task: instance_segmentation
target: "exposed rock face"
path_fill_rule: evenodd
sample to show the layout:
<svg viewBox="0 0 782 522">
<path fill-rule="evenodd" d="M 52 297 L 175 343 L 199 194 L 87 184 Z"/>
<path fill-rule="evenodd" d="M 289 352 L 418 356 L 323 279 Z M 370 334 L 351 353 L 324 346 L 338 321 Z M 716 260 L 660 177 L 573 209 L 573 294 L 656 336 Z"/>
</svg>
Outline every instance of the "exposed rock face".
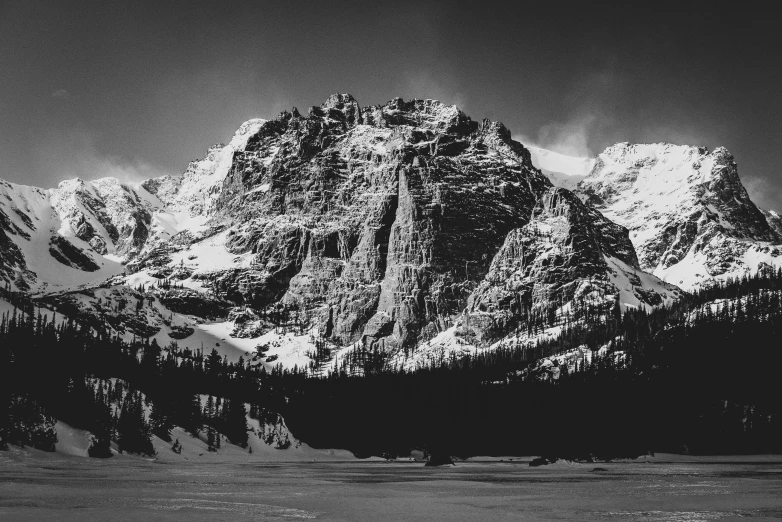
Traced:
<svg viewBox="0 0 782 522">
<path fill-rule="evenodd" d="M 739 275 L 756 270 L 760 265 L 782 265 L 782 253 L 777 247 L 782 238 L 760 210 L 753 204 L 740 181 L 733 156 L 723 147 L 710 152 L 703 148 L 664 144 L 636 145 L 621 143 L 608 148 L 598 156 L 596 164 L 589 176 L 578 185 L 577 192 L 610 219 L 628 228 L 642 268 L 668 281 L 686 288 L 694 288 L 716 279 Z"/>
<path fill-rule="evenodd" d="M 52 257 L 64 265 L 81 270 L 89 272 L 93 272 L 101 268 L 82 250 L 74 245 L 62 236 L 54 235 L 50 241 L 49 252 Z"/>
<path fill-rule="evenodd" d="M 32 238 L 41 228 L 41 219 L 37 216 L 35 211 L 42 201 L 48 198 L 44 190 L 31 187 L 24 187 L 0 180 L 0 283 L 22 291 L 27 291 L 31 289 L 31 283 L 35 283 L 36 273 L 30 270 L 28 257 L 29 251 L 25 251 L 22 246 L 30 242 Z"/>
<path fill-rule="evenodd" d="M 144 191 L 119 182 L 113 178 L 105 178 L 89 182 L 78 179 L 61 182 L 58 189 L 51 191 L 50 201 L 61 222 L 61 228 L 71 231 L 75 236 L 91 246 L 92 250 L 99 254 L 113 254 L 120 258 L 127 259 L 134 257 L 146 245 L 152 220 L 152 212 L 160 208 L 160 203 L 149 197 L 144 197 Z"/>
<path fill-rule="evenodd" d="M 238 152 L 215 205 L 233 224 L 226 236 L 226 248 L 236 254 L 252 253 L 252 284 L 235 283 L 247 301 L 261 307 L 279 300 L 313 312 L 323 333 L 344 345 L 364 338 L 371 344 L 393 347 L 412 346 L 442 329 L 465 306 L 468 295 L 487 272 L 493 256 L 510 230 L 525 224 L 538 197 L 550 184 L 529 162 L 528 152 L 510 138 L 509 130 L 494 122 L 475 123 L 454 107 L 427 100 L 394 100 L 385 105 L 361 109 L 350 95 L 335 95 L 304 117 L 293 111 L 263 125 L 243 151 Z M 247 277 L 248 270 L 240 270 L 235 277 Z"/>
<path fill-rule="evenodd" d="M 108 254 L 107 246 L 120 239 L 117 228 L 111 220 L 106 210 L 105 201 L 97 195 L 93 189 L 81 179 L 62 181 L 56 190 L 52 192 L 51 201 L 52 208 L 57 212 L 64 226 L 69 227 L 76 237 L 91 245 L 94 251 L 99 254 Z"/>
<path fill-rule="evenodd" d="M 551 188 L 539 199 L 528 224 L 511 232 L 492 262 L 489 272 L 468 301 L 466 321 L 481 342 L 499 339 L 521 324 L 528 312 L 553 308 L 561 310 L 565 306 L 602 306 L 616 299 L 624 306 L 655 306 L 681 298 L 681 291 L 641 271 L 626 229 L 608 220 L 595 210 L 586 206 L 573 193 L 561 188 Z"/>
<path fill-rule="evenodd" d="M 29 237 L 29 234 L 13 222 L 5 212 L 0 207 L 0 277 L 7 283 L 14 281 L 15 285 L 21 290 L 28 290 L 29 286 L 24 275 L 28 273 L 27 267 L 24 255 L 22 251 L 11 238 L 10 236 L 25 236 Z"/>
<path fill-rule="evenodd" d="M 292 446 L 297 447 L 301 444 L 290 432 L 283 418 L 278 414 L 262 408 L 258 410 L 258 428 L 250 427 L 263 442 L 277 449 L 286 449 Z"/>
<path fill-rule="evenodd" d="M 777 212 L 760 209 L 766 219 L 769 226 L 774 232 L 777 236 L 782 237 L 782 217 Z"/>
<path fill-rule="evenodd" d="M 157 294 L 160 301 L 164 306 L 173 312 L 205 318 L 219 318 L 227 316 L 232 304 L 221 300 L 207 297 L 203 293 L 188 289 L 169 289 L 160 291 Z"/>
<path fill-rule="evenodd" d="M 117 239 L 113 241 L 116 255 L 127 259 L 136 255 L 145 247 L 149 236 L 152 219 L 152 212 L 159 208 L 157 204 L 142 199 L 141 192 L 128 185 L 120 183 L 114 178 L 105 178 L 92 182 L 95 191 L 105 203 L 105 212 L 109 217 L 111 225 L 117 232 Z"/>
<path fill-rule="evenodd" d="M 160 331 L 165 322 L 160 310 L 149 306 L 142 306 L 148 297 L 132 288 L 123 287 L 100 287 L 79 291 L 51 293 L 38 299 L 38 303 L 63 315 L 74 318 L 100 332 L 107 332 L 113 334 L 127 334 L 142 337 L 151 337 Z"/>
<path fill-rule="evenodd" d="M 556 189 L 531 162 L 530 154 L 500 122 L 475 122 L 455 107 L 430 100 L 393 100 L 383 105 L 362 108 L 350 94 L 336 94 L 304 115 L 294 108 L 271 121 L 251 120 L 241 126 L 229 144 L 210 148 L 205 158 L 191 163 L 183 175 L 157 178 L 133 187 L 111 180 L 63 182 L 56 190 L 28 193 L 15 185 L 7 230 L 23 248 L 22 262 L 33 251 L 20 234 L 47 234 L 58 246 L 63 240 L 100 266 L 93 281 L 124 271 L 123 281 L 134 289 L 167 279 L 190 289 L 155 290 L 160 302 L 133 295 L 140 307 L 115 326 L 138 335 L 192 336 L 193 324 L 166 325 L 164 312 L 215 318 L 229 315 L 227 300 L 247 311 L 232 311 L 233 337 L 258 337 L 268 325 L 265 319 L 252 319 L 253 312 L 295 313 L 298 327 L 317 327 L 317 334 L 342 347 L 361 341 L 370 349 L 408 352 L 465 319 L 482 346 L 502 336 L 531 310 L 620 301 L 623 306 L 652 306 L 677 297 L 676 290 L 641 272 L 626 230 L 608 220 L 565 189 Z M 61 300 L 112 313 L 98 302 L 98 293 L 89 302 L 68 292 Z M 135 318 L 155 318 L 155 333 L 145 331 Z M 90 266 L 63 255 L 70 270 Z M 102 293 L 100 299 L 122 300 L 120 293 Z M 203 289 L 221 298 L 204 298 Z"/>
<path fill-rule="evenodd" d="M 350 95 L 335 95 L 303 118 L 296 110 L 262 126 L 257 136 L 250 137 L 245 150 L 237 154 L 216 206 L 234 222 L 225 242 L 231 253 L 253 253 L 254 284 L 246 285 L 245 298 L 260 307 L 279 300 L 317 312 L 323 333 L 344 345 L 365 338 L 371 343 L 411 346 L 438 331 L 463 308 L 471 291 L 487 271 L 492 257 L 510 230 L 524 224 L 539 194 L 549 183 L 529 163 L 528 154 L 501 124 L 474 122 L 457 109 L 430 100 L 405 102 L 397 98 L 384 106 L 361 109 Z M 247 277 L 247 271 L 238 271 L 237 276 Z"/>
<path fill-rule="evenodd" d="M 504 289 L 507 270 L 489 270 L 503 260 L 516 263 L 514 245 L 533 229 L 524 229 L 537 205 L 536 226 L 550 226 L 549 220 L 566 219 L 553 243 L 567 251 L 559 258 L 540 255 L 534 268 L 526 276 L 526 304 L 539 307 L 550 295 L 563 302 L 590 295 L 605 298 L 626 292 L 625 305 L 654 305 L 676 297 L 676 292 L 653 278 L 639 278 L 638 263 L 625 231 L 589 209 L 567 191 L 551 191 L 551 184 L 531 165 L 529 152 L 511 139 L 508 129 L 496 122 L 475 123 L 457 109 L 429 100 L 395 101 L 362 109 L 350 95 L 334 95 L 321 106 L 311 108 L 305 118 L 295 109 L 263 124 L 246 138 L 244 148 L 232 147 L 232 163 L 219 190 L 213 193 L 207 206 L 216 212 L 208 222 L 209 230 L 224 231 L 225 247 L 236 256 L 251 256 L 242 266 L 204 273 L 196 268 L 193 277 L 234 298 L 261 308 L 279 301 L 305 311 L 323 334 L 342 346 L 361 340 L 369 346 L 387 350 L 412 348 L 451 326 L 477 288 L 476 305 L 486 306 L 495 294 L 520 291 Z M 498 301 L 505 315 L 519 313 Z M 149 190 L 162 197 L 152 183 L 146 184 Z M 523 259 L 518 269 L 528 270 Z"/>
</svg>

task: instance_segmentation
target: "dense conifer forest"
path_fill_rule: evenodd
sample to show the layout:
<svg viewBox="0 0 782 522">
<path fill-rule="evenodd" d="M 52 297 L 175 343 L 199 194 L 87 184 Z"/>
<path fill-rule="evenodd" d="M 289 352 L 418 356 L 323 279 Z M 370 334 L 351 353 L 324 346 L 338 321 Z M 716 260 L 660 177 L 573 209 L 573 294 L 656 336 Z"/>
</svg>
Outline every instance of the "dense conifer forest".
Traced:
<svg viewBox="0 0 782 522">
<path fill-rule="evenodd" d="M 193 434 L 205 434 L 211 450 L 218 451 L 222 440 L 245 447 L 249 436 L 245 414 L 261 419 L 271 411 L 281 414 L 296 437 L 314 447 L 346 448 L 358 455 L 405 456 L 414 448 L 441 455 L 538 455 L 572 458 L 616 458 L 656 451 L 703 453 L 764 453 L 782 451 L 782 382 L 777 375 L 782 364 L 782 272 L 765 271 L 756 276 L 730 281 L 698 292 L 670 307 L 621 313 L 618 306 L 566 319 L 559 337 L 527 345 L 509 345 L 413 371 L 399 370 L 380 353 L 358 349 L 332 372 L 278 366 L 269 372 L 251 359 L 230 362 L 211 352 L 179 348 L 175 341 L 164 347 L 145 339 L 126 342 L 70 320 L 45 315 L 30 302 L 10 295 L 18 308 L 0 320 L 0 448 L 12 444 L 54 450 L 56 419 L 93 433 L 91 456 L 108 457 L 113 442 L 121 452 L 153 454 L 152 436 L 171 442 L 171 429 L 176 425 Z M 593 351 L 571 367 L 555 362 L 542 367 L 540 359 L 569 353 L 582 345 Z M 532 331 L 557 320 L 544 310 L 519 325 Z M 328 345 L 318 342 L 317 360 L 329 363 Z"/>
</svg>

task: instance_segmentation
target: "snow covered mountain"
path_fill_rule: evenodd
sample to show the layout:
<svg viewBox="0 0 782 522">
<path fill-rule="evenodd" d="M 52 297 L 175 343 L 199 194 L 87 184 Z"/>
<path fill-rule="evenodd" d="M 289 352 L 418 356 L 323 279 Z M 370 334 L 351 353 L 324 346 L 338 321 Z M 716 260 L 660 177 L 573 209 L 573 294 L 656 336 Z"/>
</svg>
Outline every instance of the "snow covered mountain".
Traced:
<svg viewBox="0 0 782 522">
<path fill-rule="evenodd" d="M 0 182 L 0 277 L 10 289 L 35 294 L 40 303 L 126 336 L 140 336 L 220 347 L 220 352 L 233 358 L 262 344 L 275 346 L 266 358 L 306 365 L 318 337 L 337 350 L 360 345 L 393 353 L 412 353 L 435 340 L 477 348 L 498 343 L 534 311 L 565 315 L 582 306 L 655 306 L 681 297 L 678 287 L 689 289 L 782 263 L 782 217 L 756 208 L 741 184 L 734 159 L 727 151 L 665 144 L 611 146 L 595 159 L 570 157 L 517 143 L 500 122 L 474 122 L 455 107 L 430 100 L 393 100 L 382 106 L 361 107 L 350 95 L 335 95 L 303 116 L 295 109 L 269 121 L 254 119 L 242 125 L 228 144 L 214 146 L 182 174 L 131 185 L 109 178 L 92 181 L 68 180 L 49 190 Z M 274 335 L 269 309 L 292 327 Z"/>
<path fill-rule="evenodd" d="M 0 253 L 0 278 L 13 289 L 36 292 L 61 290 L 101 282 L 112 276 L 126 273 L 123 265 L 160 246 L 182 231 L 197 235 L 205 230 L 204 224 L 213 214 L 214 198 L 221 193 L 222 183 L 232 164 L 234 151 L 242 148 L 250 134 L 257 131 L 263 120 L 251 120 L 242 125 L 230 143 L 210 148 L 205 158 L 191 163 L 182 176 L 161 178 L 131 185 L 109 177 L 88 182 L 78 179 L 62 181 L 57 188 L 49 190 L 15 184 L 0 180 L 0 244 L 4 247 Z"/>
<path fill-rule="evenodd" d="M 493 343 L 531 311 L 557 308 L 562 312 L 588 302 L 619 303 L 623 306 L 652 306 L 678 298 L 679 290 L 642 271 L 625 229 L 604 218 L 565 189 L 558 189 L 533 165 L 531 155 L 500 122 L 475 122 L 455 107 L 430 100 L 393 100 L 381 106 L 362 107 L 349 95 L 337 94 L 302 115 L 295 108 L 273 120 L 251 120 L 242 125 L 229 144 L 212 147 L 204 159 L 191 163 L 183 175 L 152 179 L 133 187 L 111 179 L 62 182 L 57 189 L 45 190 L 4 183 L 0 203 L 0 276 L 14 289 L 37 293 L 40 303 L 75 314 L 92 324 L 108 323 L 119 334 L 179 338 L 180 347 L 191 342 L 250 351 L 260 344 L 269 345 L 278 360 L 306 362 L 317 338 L 337 349 L 360 345 L 392 353 L 410 353 L 464 321 L 478 346 Z M 561 163 L 587 170 L 589 162 L 564 160 L 552 154 L 545 155 L 548 167 Z M 270 317 L 292 326 L 280 334 Z"/>
<path fill-rule="evenodd" d="M 123 271 L 116 253 L 129 245 L 134 229 L 124 227 L 123 219 L 132 217 L 130 213 L 120 211 L 116 208 L 123 204 L 126 192 L 116 180 L 102 180 L 86 183 L 81 180 L 63 181 L 57 189 L 47 190 L 0 181 L 0 278 L 13 289 L 28 291 L 44 290 L 51 287 L 69 287 L 101 280 Z M 106 200 L 111 202 L 107 208 Z"/>
<path fill-rule="evenodd" d="M 735 159 L 725 148 L 718 148 L 710 152 L 704 148 L 666 144 L 635 144 L 621 143 L 610 147 L 600 154 L 592 171 L 576 188 L 577 193 L 609 219 L 628 228 L 642 268 L 687 290 L 709 284 L 713 281 L 753 273 L 765 266 L 782 267 L 782 240 L 779 216 L 775 213 L 762 211 L 751 201 L 739 178 Z"/>
<path fill-rule="evenodd" d="M 782 220 L 776 212 L 757 209 L 739 180 L 734 158 L 723 147 L 709 153 L 705 148 L 664 144 L 635 144 L 622 143 L 610 147 L 596 158 L 575 158 L 529 145 L 532 161 L 555 185 L 571 189 L 613 221 L 628 228 L 642 268 L 685 289 L 694 289 L 718 280 L 754 273 L 764 266 L 781 266 L 779 246 L 782 241 Z"/>
</svg>

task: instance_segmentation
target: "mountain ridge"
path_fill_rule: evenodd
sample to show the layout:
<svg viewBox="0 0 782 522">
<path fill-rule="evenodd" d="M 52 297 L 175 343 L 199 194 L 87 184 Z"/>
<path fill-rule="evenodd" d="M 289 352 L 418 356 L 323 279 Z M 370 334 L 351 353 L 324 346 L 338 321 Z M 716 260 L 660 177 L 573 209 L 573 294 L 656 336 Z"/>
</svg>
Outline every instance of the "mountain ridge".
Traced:
<svg viewBox="0 0 782 522">
<path fill-rule="evenodd" d="M 326 341 L 337 353 L 358 345 L 405 356 L 438 339 L 450 338 L 448 350 L 494 346 L 533 314 L 553 314 L 555 323 L 586 302 L 604 307 L 653 307 L 684 296 L 677 288 L 642 270 L 654 270 L 644 243 L 636 241 L 638 227 L 609 205 L 617 203 L 605 166 L 612 155 L 596 159 L 590 173 L 570 191 L 555 186 L 532 162 L 536 154 L 512 139 L 510 131 L 500 122 L 474 121 L 457 108 L 432 100 L 391 100 L 385 104 L 363 107 L 349 94 L 335 94 L 303 115 L 295 108 L 271 120 L 247 120 L 228 144 L 211 147 L 204 158 L 190 163 L 184 174 L 151 179 L 133 186 L 111 179 L 67 181 L 48 191 L 3 182 L 4 200 L 0 198 L 0 244 L 8 245 L 0 259 L 0 276 L 14 289 L 46 295 L 58 291 L 57 303 L 93 307 L 103 299 L 139 299 L 158 332 L 173 336 L 212 326 L 194 310 L 216 310 L 210 300 L 221 299 L 234 308 L 218 331 L 264 340 L 272 326 L 261 316 L 272 308 L 292 315 L 299 330 Z M 745 236 L 734 240 L 766 245 L 779 234 L 768 224 L 779 216 L 757 210 Z M 182 286 L 181 296 L 153 308 L 121 287 L 142 288 L 158 296 L 160 284 Z M 726 193 L 743 190 L 728 152 L 717 154 L 735 182 L 716 187 Z M 631 186 L 627 173 L 653 164 L 636 156 L 639 166 L 615 162 L 617 180 Z M 281 334 L 272 341 L 298 346 L 289 359 L 302 362 L 302 346 L 314 346 L 302 336 L 296 341 Z M 125 314 L 114 326 L 130 335 L 149 335 Z M 250 352 L 252 344 L 230 337 L 221 340 Z M 118 293 L 97 292 L 98 285 L 118 286 Z M 182 315 L 169 327 L 164 319 L 175 310 Z M 63 271 L 77 275 L 60 285 Z M 92 292 L 88 302 L 73 292 Z M 41 271 L 44 253 L 53 261 Z M 591 164 L 577 161 L 582 170 Z"/>
<path fill-rule="evenodd" d="M 574 190 L 609 218 L 629 229 L 643 268 L 666 280 L 686 288 L 696 288 L 718 280 L 752 274 L 764 266 L 777 267 L 782 264 L 779 247 L 782 237 L 769 224 L 772 214 L 763 212 L 754 205 L 740 180 L 735 159 L 723 146 L 709 152 L 706 148 L 665 144 L 650 145 L 618 143 L 600 154 L 592 171 Z"/>
</svg>

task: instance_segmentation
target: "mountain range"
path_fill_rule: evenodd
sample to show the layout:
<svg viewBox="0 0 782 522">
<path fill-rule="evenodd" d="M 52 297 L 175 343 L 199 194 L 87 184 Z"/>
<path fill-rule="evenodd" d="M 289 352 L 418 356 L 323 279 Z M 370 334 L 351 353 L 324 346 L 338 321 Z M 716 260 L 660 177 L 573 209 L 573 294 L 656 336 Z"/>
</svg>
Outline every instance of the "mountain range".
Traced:
<svg viewBox="0 0 782 522">
<path fill-rule="evenodd" d="M 295 107 L 272 120 L 251 119 L 241 126 L 228 144 L 215 145 L 181 174 L 130 184 L 112 178 L 62 181 L 55 189 L 41 189 L 0 181 L 0 276 L 7 296 L 24 296 L 42 307 L 122 337 L 156 338 L 160 343 L 216 350 L 231 359 L 255 351 L 254 364 L 294 366 L 333 364 L 356 348 L 382 352 L 402 366 L 414 367 L 442 358 L 552 335 L 592 310 L 651 308 L 686 298 L 687 292 L 782 264 L 782 219 L 775 212 L 758 209 L 741 183 L 735 158 L 725 149 L 666 144 L 615 144 L 594 158 L 573 158 L 514 141 L 502 122 L 474 121 L 456 107 L 431 100 L 392 100 L 382 105 L 363 107 L 349 94 L 336 94 L 302 114 Z M 324 345 L 330 349 L 328 362 L 314 355 Z M 0 312 L 11 308 L 0 300 Z"/>
</svg>

